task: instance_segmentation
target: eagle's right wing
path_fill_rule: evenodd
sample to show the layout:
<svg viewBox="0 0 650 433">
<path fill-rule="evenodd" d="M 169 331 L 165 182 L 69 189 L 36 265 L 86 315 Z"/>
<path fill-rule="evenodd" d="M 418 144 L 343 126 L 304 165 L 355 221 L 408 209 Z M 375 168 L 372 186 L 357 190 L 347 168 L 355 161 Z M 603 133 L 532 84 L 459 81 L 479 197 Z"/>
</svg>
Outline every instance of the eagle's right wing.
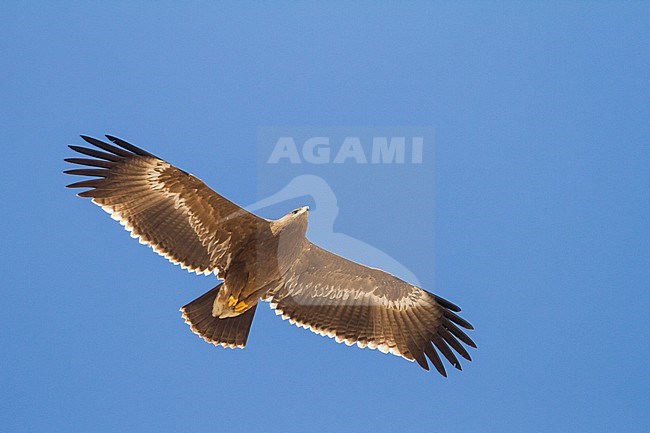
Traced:
<svg viewBox="0 0 650 433">
<path fill-rule="evenodd" d="M 88 176 L 94 179 L 74 183 L 67 186 L 74 188 L 92 188 L 77 195 L 81 197 L 89 197 L 129 231 L 133 237 L 150 246 L 158 253 L 172 262 L 198 274 L 223 273 L 229 264 L 233 253 L 251 236 L 268 227 L 269 222 L 252 214 L 213 191 L 200 180 L 143 150 L 115 137 L 107 136 L 113 145 L 93 138 L 82 136 L 85 141 L 102 150 L 75 146 L 69 147 L 77 152 L 93 158 L 70 158 L 65 161 L 87 168 L 67 170 L 66 174 Z"/>
<path fill-rule="evenodd" d="M 285 277 L 284 284 L 273 291 L 267 299 L 278 314 L 292 323 L 349 345 L 357 344 L 360 348 L 367 347 L 400 356 L 411 361 L 415 360 L 422 368 L 429 369 L 425 354 L 441 374 L 447 376 L 437 350 L 455 367 L 460 370 L 460 364 L 452 349 L 468 360 L 472 360 L 461 342 L 471 347 L 477 346 L 460 328 L 473 329 L 469 323 L 456 314 L 461 309 L 449 301 L 403 281 L 383 271 L 358 264 L 309 243 L 292 269 Z"/>
</svg>

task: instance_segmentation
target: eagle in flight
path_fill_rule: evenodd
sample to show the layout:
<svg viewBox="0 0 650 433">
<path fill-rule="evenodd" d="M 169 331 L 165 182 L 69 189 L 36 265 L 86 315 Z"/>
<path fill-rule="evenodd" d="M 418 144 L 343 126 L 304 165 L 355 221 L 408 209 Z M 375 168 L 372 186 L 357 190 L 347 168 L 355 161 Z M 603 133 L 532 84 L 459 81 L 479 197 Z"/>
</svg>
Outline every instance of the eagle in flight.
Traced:
<svg viewBox="0 0 650 433">
<path fill-rule="evenodd" d="M 87 176 L 91 179 L 69 184 L 70 188 L 89 188 L 77 195 L 90 198 L 122 225 L 136 238 L 173 263 L 198 274 L 215 274 L 222 282 L 211 290 L 181 308 L 182 316 L 193 332 L 212 344 L 233 348 L 245 346 L 258 302 L 267 300 L 278 315 L 296 325 L 344 343 L 400 356 L 428 370 L 427 357 L 443 377 L 446 372 L 438 352 L 457 369 L 462 369 L 454 351 L 467 360 L 472 359 L 463 345 L 477 347 L 461 328 L 473 329 L 470 323 L 455 314 L 461 310 L 455 304 L 380 270 L 358 264 L 318 247 L 306 238 L 308 207 L 297 208 L 277 220 L 268 220 L 254 215 L 213 191 L 199 179 L 144 150 L 113 136 L 106 136 L 111 143 L 85 136 L 81 137 L 94 148 L 70 145 L 71 149 L 90 158 L 69 158 L 64 161 L 85 167 L 64 171 L 71 175 Z"/>
</svg>

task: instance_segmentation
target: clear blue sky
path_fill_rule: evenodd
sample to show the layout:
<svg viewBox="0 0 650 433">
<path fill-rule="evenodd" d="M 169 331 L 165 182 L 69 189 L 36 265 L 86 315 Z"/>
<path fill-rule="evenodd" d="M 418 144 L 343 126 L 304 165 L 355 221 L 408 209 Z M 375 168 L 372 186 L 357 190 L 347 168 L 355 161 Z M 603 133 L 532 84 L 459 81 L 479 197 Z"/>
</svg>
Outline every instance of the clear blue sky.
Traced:
<svg viewBox="0 0 650 433">
<path fill-rule="evenodd" d="M 650 4 L 641 2 L 373 4 L 274 3 L 121 3 L 109 8 L 98 2 L 1 2 L 0 7 L 0 129 L 2 133 L 2 233 L 0 343 L 0 432 L 235 431 L 329 432 L 336 431 L 543 432 L 650 432 L 649 268 L 650 172 Z M 79 134 L 122 136 L 193 173 L 236 202 L 247 205 L 282 187 L 293 175 L 315 173 L 327 180 L 337 198 L 338 214 L 334 230 L 386 252 L 413 272 L 425 287 L 456 302 L 475 327 L 473 361 L 445 379 L 393 356 L 342 346 L 281 321 L 266 307 L 258 309 L 247 349 L 236 352 L 210 346 L 191 334 L 177 309 L 213 286 L 215 280 L 187 274 L 137 243 L 101 210 L 64 189 L 67 144 L 80 142 Z M 266 127 L 318 130 L 425 126 L 435 131 L 435 160 L 430 140 L 420 166 L 303 165 L 282 170 L 264 164 Z M 299 198 L 264 211 L 274 217 L 305 202 Z"/>
</svg>

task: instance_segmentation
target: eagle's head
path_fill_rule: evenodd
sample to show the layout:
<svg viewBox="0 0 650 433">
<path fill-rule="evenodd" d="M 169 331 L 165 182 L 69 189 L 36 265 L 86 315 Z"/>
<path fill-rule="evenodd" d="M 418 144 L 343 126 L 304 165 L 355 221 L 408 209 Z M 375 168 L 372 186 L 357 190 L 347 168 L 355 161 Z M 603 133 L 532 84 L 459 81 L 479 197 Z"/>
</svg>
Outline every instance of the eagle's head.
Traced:
<svg viewBox="0 0 650 433">
<path fill-rule="evenodd" d="M 273 221 L 274 228 L 274 232 L 283 231 L 291 227 L 295 227 L 297 223 L 299 225 L 304 225 L 305 230 L 308 217 L 309 210 L 309 206 L 303 206 L 292 211 L 286 214 L 277 220 Z"/>
<path fill-rule="evenodd" d="M 295 217 L 297 217 L 303 214 L 305 214 L 307 215 L 309 211 L 309 206 L 305 206 L 298 208 L 289 213 Z"/>
<path fill-rule="evenodd" d="M 303 206 L 288 213 L 271 223 L 271 229 L 274 235 L 284 237 L 286 236 L 290 239 L 298 239 L 295 237 L 304 237 L 307 227 L 309 208 L 308 206 Z"/>
</svg>

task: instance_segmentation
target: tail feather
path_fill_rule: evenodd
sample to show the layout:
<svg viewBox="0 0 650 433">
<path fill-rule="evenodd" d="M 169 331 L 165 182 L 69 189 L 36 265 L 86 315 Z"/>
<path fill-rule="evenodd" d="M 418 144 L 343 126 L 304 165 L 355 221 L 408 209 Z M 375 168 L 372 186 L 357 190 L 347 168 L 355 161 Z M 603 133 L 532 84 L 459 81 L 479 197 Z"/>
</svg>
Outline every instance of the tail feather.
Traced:
<svg viewBox="0 0 650 433">
<path fill-rule="evenodd" d="M 192 331 L 207 342 L 225 347 L 233 348 L 237 347 L 244 348 L 246 344 L 251 325 L 257 305 L 255 305 L 241 315 L 222 319 L 212 316 L 212 311 L 213 303 L 221 287 L 221 284 L 184 306 L 180 309 L 182 316 L 186 323 L 190 325 Z"/>
</svg>

